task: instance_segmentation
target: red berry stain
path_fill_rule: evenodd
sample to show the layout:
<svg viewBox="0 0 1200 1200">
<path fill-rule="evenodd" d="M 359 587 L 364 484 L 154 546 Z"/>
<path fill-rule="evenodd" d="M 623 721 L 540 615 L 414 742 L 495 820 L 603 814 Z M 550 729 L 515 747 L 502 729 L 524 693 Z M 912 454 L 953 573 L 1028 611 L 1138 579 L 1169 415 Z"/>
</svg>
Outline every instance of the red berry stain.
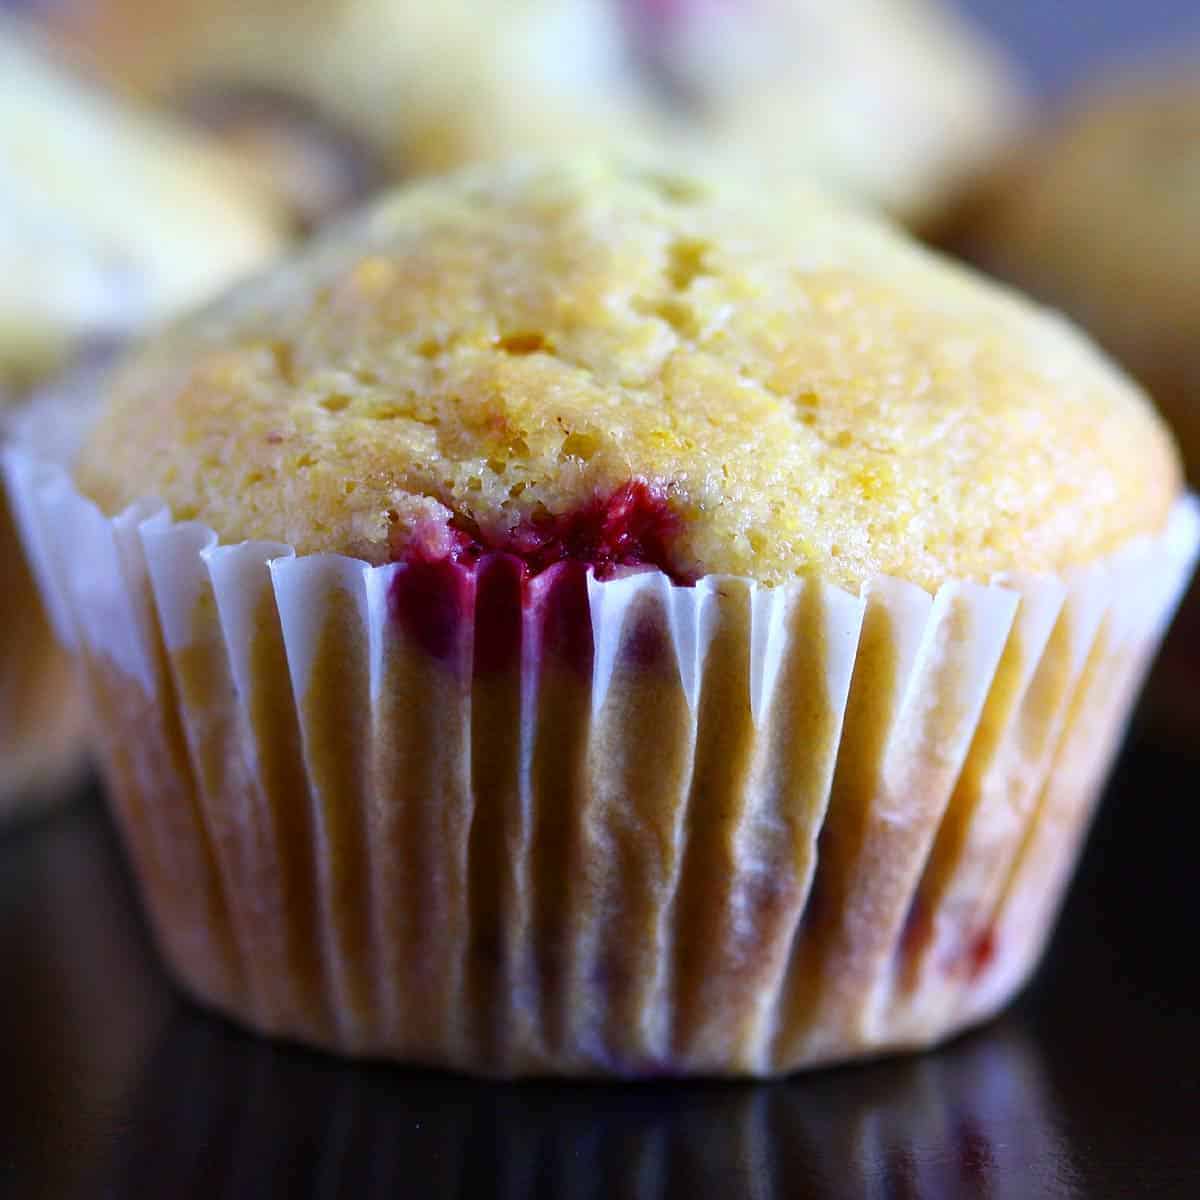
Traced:
<svg viewBox="0 0 1200 1200">
<path fill-rule="evenodd" d="M 529 586 L 535 595 L 543 659 L 551 663 L 560 663 L 587 678 L 592 675 L 594 648 L 587 585 L 587 567 L 583 564 L 566 561 L 548 569 Z"/>
<path fill-rule="evenodd" d="M 519 665 L 524 623 L 526 571 L 522 562 L 509 554 L 492 554 L 480 559 L 476 573 L 474 659 L 475 674 L 495 673 Z"/>
<path fill-rule="evenodd" d="M 658 667 L 667 661 L 671 644 L 669 631 L 662 622 L 660 614 L 642 613 L 625 632 L 622 653 L 625 660 L 646 671 Z"/>
<path fill-rule="evenodd" d="M 434 658 L 443 661 L 452 661 L 457 657 L 463 616 L 474 607 L 475 576 L 450 559 L 439 561 L 414 560 L 395 576 L 390 593 L 390 606 L 410 636 Z"/>
<path fill-rule="evenodd" d="M 994 927 L 989 927 L 977 935 L 970 944 L 967 955 L 967 971 L 969 980 L 974 982 L 985 972 L 995 959 L 998 950 L 996 933 Z"/>
<path fill-rule="evenodd" d="M 556 567 L 555 577 L 537 588 L 537 608 L 545 649 L 578 666 L 591 666 L 591 625 L 586 590 L 587 567 L 601 580 L 611 578 L 620 568 L 650 566 L 666 572 L 676 584 L 689 585 L 695 580 L 671 567 L 671 549 L 681 526 L 662 489 L 638 479 L 571 512 L 528 521 L 498 537 L 454 524 L 423 531 L 394 550 L 393 558 L 405 568 L 397 573 L 391 591 L 391 609 L 407 631 L 432 657 L 445 661 L 455 658 L 468 613 L 475 611 L 475 672 L 495 671 L 517 664 L 533 581 Z"/>
<path fill-rule="evenodd" d="M 671 568 L 671 549 L 680 529 L 679 517 L 672 510 L 663 489 L 635 479 L 607 497 L 597 497 L 582 508 L 566 513 L 528 522 L 506 535 L 503 545 L 493 547 L 516 555 L 527 564 L 532 574 L 538 574 L 555 563 L 567 560 L 591 565 L 598 580 L 609 578 L 619 566 L 653 566 L 665 572 L 678 584 L 695 582 Z"/>
</svg>

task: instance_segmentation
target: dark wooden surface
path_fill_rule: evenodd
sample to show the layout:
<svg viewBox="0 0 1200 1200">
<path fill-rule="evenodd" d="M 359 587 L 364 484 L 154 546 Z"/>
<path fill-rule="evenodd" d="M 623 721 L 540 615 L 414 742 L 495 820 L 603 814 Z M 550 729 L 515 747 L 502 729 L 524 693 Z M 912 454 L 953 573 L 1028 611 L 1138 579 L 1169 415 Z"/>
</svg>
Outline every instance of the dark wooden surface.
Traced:
<svg viewBox="0 0 1200 1200">
<path fill-rule="evenodd" d="M 0 839 L 0 1063 L 5 1111 L 0 1126 L 0 1195 L 23 1198 L 269 1198 L 503 1197 L 767 1200 L 874 1197 L 901 1200 L 1200 1196 L 1200 969 L 1194 844 L 1188 835 L 1200 763 L 1136 747 L 1121 762 L 1045 969 L 1006 1017 L 936 1053 L 819 1073 L 772 1085 L 493 1085 L 441 1075 L 351 1065 L 251 1038 L 179 1000 L 163 978 L 137 914 L 118 850 L 97 796 Z"/>
</svg>

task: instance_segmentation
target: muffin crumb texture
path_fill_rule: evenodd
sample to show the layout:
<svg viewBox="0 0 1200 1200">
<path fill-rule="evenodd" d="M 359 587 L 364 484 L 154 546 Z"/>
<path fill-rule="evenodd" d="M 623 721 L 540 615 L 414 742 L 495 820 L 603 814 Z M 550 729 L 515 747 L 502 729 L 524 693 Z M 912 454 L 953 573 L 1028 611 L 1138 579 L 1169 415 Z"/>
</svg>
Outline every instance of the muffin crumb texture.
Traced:
<svg viewBox="0 0 1200 1200">
<path fill-rule="evenodd" d="M 356 222 L 331 231 L 303 254 L 159 337 L 126 366 L 78 467 L 78 484 L 111 514 L 141 496 L 159 495 L 179 519 L 201 519 L 228 541 L 263 539 L 383 561 L 508 551 L 536 572 L 564 558 L 594 563 L 600 575 L 637 563 L 659 566 L 683 583 L 713 572 L 748 576 L 770 585 L 812 571 L 852 589 L 881 572 L 934 588 L 950 577 L 985 579 L 1006 570 L 1059 572 L 1161 528 L 1181 485 L 1172 439 L 1139 393 L 1063 322 L 925 253 L 885 227 L 801 190 L 760 198 L 739 186 L 584 159 L 480 169 L 398 192 Z"/>
</svg>

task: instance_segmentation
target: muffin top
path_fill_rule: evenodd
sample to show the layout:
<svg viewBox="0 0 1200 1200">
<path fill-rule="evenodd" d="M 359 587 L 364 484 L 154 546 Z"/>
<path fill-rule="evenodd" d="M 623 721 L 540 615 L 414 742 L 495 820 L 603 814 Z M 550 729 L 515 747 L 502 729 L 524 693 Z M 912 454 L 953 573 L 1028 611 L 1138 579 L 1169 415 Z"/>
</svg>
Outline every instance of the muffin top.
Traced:
<svg viewBox="0 0 1200 1200">
<path fill-rule="evenodd" d="M 1016 72 L 990 42 L 943 0 L 667 0 L 622 0 L 634 31 L 633 53 L 698 149 L 710 148 L 757 171 L 803 170 L 839 192 L 921 227 L 933 223 L 964 185 L 1008 147 L 1022 121 L 1024 105 Z"/>
<path fill-rule="evenodd" d="M 985 579 L 1002 570 L 1061 571 L 1161 528 L 1181 485 L 1175 448 L 1143 396 L 1065 323 L 933 256 L 884 226 L 801 190 L 765 197 L 733 184 L 634 165 L 579 159 L 479 168 L 397 193 L 276 269 L 159 336 L 123 368 L 77 468 L 77 483 L 110 513 L 147 494 L 215 528 L 224 540 L 269 539 L 379 562 L 511 550 L 537 569 L 564 556 L 594 562 L 601 576 L 620 564 L 653 563 L 685 582 L 713 572 L 750 576 L 770 585 L 810 571 L 852 588 L 882 571 L 933 589 L 950 577 Z"/>
<path fill-rule="evenodd" d="M 1118 352 L 1136 358 L 1170 348 L 1200 362 L 1200 142 L 1200 60 L 1187 65 L 1140 71 L 1107 81 L 1077 99 L 1023 161 L 1017 164 L 985 206 L 975 235 L 989 264 L 1069 309 Z"/>
<path fill-rule="evenodd" d="M 362 0 L 297 5 L 289 0 L 163 0 L 149 8 L 140 0 L 110 0 L 103 4 L 54 5 L 48 16 L 60 37 L 97 55 L 125 81 L 160 93 L 203 84 L 264 85 L 297 92 L 369 140 L 405 173 L 434 171 L 520 152 L 564 151 L 580 144 L 671 144 L 752 164 L 755 171 L 808 171 L 851 196 L 913 220 L 928 219 L 961 182 L 1008 142 L 1021 108 L 1010 70 L 997 51 L 942 0 L 443 0 L 433 4 Z"/>
<path fill-rule="evenodd" d="M 0 18 L 0 291 L 0 391 L 25 385 L 86 342 L 119 336 L 204 298 L 273 254 L 282 242 L 276 211 L 266 196 L 208 144 L 133 108 L 72 76 L 48 56 L 22 24 Z"/>
</svg>

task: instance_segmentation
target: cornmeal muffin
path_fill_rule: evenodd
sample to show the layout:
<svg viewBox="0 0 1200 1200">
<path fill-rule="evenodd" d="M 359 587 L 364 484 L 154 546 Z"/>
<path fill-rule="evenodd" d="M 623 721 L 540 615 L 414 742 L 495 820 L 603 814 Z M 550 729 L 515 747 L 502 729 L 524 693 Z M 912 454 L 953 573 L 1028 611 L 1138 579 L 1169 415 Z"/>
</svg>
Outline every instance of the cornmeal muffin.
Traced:
<svg viewBox="0 0 1200 1200">
<path fill-rule="evenodd" d="M 681 155 L 714 155 L 781 177 L 810 172 L 848 195 L 917 222 L 931 221 L 951 195 L 1007 142 L 1020 116 L 1019 89 L 999 53 L 940 0 L 760 0 L 449 0 L 433 5 L 357 0 L 301 7 L 278 0 L 218 3 L 175 0 L 150 12 L 132 0 L 54 8 L 49 18 L 65 41 L 90 53 L 129 84 L 163 95 L 200 85 L 257 86 L 300 95 L 384 152 L 397 172 L 429 172 L 513 153 L 602 144 L 674 146 Z"/>
<path fill-rule="evenodd" d="M 50 60 L 21 24 L 0 18 L 0 370 L 0 435 L 31 387 L 79 357 L 92 366 L 122 338 L 219 288 L 275 252 L 281 241 L 270 205 L 215 151 L 73 79 Z M 10 514 L 0 503 L 0 562 L 5 582 L 0 643 L 0 814 L 31 795 L 48 796 L 63 773 L 75 770 L 79 759 L 80 706 L 69 681 L 69 662 L 55 644 L 21 554 Z"/>
<path fill-rule="evenodd" d="M 812 194 L 773 203 L 724 182 L 578 159 L 480 169 L 403 192 L 152 342 L 122 370 L 72 475 L 18 451 L 6 460 L 55 612 L 89 667 L 113 798 L 166 956 L 190 992 L 257 1029 L 336 1049 L 499 1074 L 766 1074 L 940 1039 L 996 1010 L 1036 963 L 1133 693 L 1194 555 L 1198 529 L 1171 439 L 1143 397 L 1065 324 Z"/>
</svg>

